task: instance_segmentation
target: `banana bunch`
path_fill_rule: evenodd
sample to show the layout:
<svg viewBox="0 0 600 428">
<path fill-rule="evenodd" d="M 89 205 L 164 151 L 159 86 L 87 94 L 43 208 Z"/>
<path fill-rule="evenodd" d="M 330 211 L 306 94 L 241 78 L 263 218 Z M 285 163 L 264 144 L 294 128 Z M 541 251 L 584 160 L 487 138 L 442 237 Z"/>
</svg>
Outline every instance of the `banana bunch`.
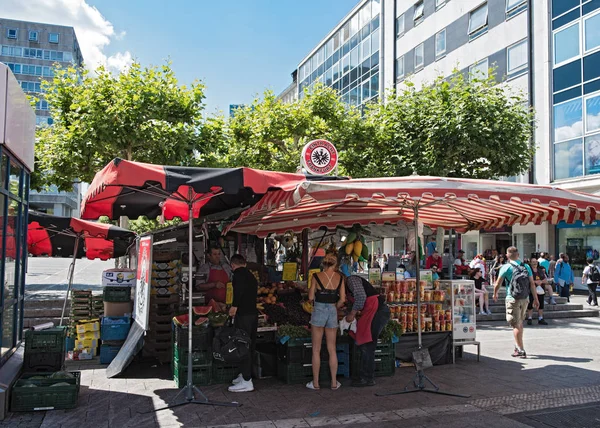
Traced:
<svg viewBox="0 0 600 428">
<path fill-rule="evenodd" d="M 351 255 L 354 261 L 364 261 L 368 260 L 369 255 L 368 248 L 365 244 L 365 240 L 363 236 L 358 234 L 354 232 L 350 232 L 345 242 L 345 245 L 339 250 L 344 252 L 347 255 Z"/>
<path fill-rule="evenodd" d="M 313 304 L 309 301 L 306 301 L 302 302 L 302 309 L 307 313 L 311 314 L 313 311 Z"/>
<path fill-rule="evenodd" d="M 257 303 L 256 306 L 257 309 L 260 310 L 264 310 L 264 305 L 261 303 Z"/>
</svg>

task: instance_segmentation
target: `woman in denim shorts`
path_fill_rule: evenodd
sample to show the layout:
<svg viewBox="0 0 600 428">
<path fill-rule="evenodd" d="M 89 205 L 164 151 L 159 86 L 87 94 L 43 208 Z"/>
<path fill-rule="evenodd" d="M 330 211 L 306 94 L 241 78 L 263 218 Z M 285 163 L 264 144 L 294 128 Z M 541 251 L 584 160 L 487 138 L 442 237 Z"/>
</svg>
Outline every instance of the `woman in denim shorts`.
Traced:
<svg viewBox="0 0 600 428">
<path fill-rule="evenodd" d="M 309 291 L 309 300 L 314 302 L 314 307 L 311 318 L 312 348 L 312 360 L 313 380 L 306 385 L 308 389 L 319 390 L 319 376 L 321 360 L 321 348 L 324 333 L 326 338 L 326 344 L 329 356 L 329 364 L 331 375 L 331 390 L 337 390 L 341 385 L 336 379 L 338 364 L 336 349 L 336 342 L 338 323 L 337 308 L 343 306 L 345 299 L 345 285 L 343 276 L 337 270 L 337 258 L 332 254 L 327 254 L 322 261 L 322 272 L 313 275 Z"/>
</svg>

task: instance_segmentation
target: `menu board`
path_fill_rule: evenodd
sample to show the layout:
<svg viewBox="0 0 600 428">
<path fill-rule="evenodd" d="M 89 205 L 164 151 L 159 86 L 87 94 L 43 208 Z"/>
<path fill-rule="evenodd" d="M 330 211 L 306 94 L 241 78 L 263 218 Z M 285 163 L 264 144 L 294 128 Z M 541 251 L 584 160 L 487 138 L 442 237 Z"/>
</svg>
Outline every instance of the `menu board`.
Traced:
<svg viewBox="0 0 600 428">
<path fill-rule="evenodd" d="M 368 272 L 368 280 L 372 285 L 376 286 L 380 286 L 381 284 L 381 276 L 382 278 L 381 269 L 379 268 L 370 268 Z"/>
<path fill-rule="evenodd" d="M 297 278 L 298 264 L 293 262 L 287 262 L 283 264 L 283 268 L 282 279 L 284 281 L 295 281 Z"/>
</svg>

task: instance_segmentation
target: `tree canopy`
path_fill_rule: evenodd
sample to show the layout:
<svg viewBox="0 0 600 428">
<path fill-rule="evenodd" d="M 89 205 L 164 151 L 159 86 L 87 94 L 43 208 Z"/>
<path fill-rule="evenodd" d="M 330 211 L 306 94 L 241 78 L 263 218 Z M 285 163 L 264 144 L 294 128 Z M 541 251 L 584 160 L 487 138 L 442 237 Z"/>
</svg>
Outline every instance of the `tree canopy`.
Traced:
<svg viewBox="0 0 600 428">
<path fill-rule="evenodd" d="M 533 113 L 525 106 L 527 99 L 522 93 L 512 91 L 497 83 L 492 73 L 486 78 L 465 75 L 455 70 L 454 75 L 449 78 L 439 77 L 419 89 L 410 81 L 406 82 L 405 88 L 388 96 L 385 103 L 374 106 L 366 113 L 366 127 L 377 136 L 373 141 L 363 142 L 352 146 L 347 156 L 358 161 L 344 165 L 353 177 L 384 176 L 403 176 L 412 174 L 470 178 L 493 179 L 521 174 L 527 171 L 533 158 L 534 148 L 530 143 L 533 129 Z"/>
<path fill-rule="evenodd" d="M 91 182 L 94 174 L 115 157 L 158 164 L 181 165 L 193 165 L 200 159 L 208 165 L 212 162 L 213 145 L 221 142 L 218 130 L 223 121 L 216 118 L 206 119 L 203 115 L 204 85 L 197 81 L 188 87 L 179 84 L 169 64 L 158 67 L 143 68 L 139 63 L 133 63 L 130 68 L 116 76 L 100 66 L 93 76 L 83 69 L 67 68 L 55 68 L 53 79 L 43 83 L 45 98 L 49 103 L 54 125 L 38 129 L 36 151 L 36 174 L 40 176 L 31 187 L 38 188 L 54 183 L 61 190 L 71 190 L 75 181 Z"/>
<path fill-rule="evenodd" d="M 356 109 L 344 105 L 334 89 L 318 84 L 310 91 L 306 91 L 301 99 L 293 103 L 284 103 L 275 96 L 272 91 L 265 91 L 263 98 L 257 98 L 249 105 L 237 109 L 228 124 L 226 151 L 223 158 L 226 166 L 245 166 L 271 170 L 294 172 L 298 169 L 303 146 L 310 141 L 316 139 L 327 139 L 336 145 L 342 159 L 342 167 L 345 149 L 363 142 L 368 138 L 360 112 Z"/>
</svg>

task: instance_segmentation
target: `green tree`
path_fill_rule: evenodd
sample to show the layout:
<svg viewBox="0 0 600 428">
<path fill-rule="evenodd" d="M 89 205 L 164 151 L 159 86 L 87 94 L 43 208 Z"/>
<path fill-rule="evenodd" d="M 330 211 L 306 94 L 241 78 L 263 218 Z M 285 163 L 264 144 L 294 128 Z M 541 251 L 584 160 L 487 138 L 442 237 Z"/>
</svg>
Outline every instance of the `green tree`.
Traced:
<svg viewBox="0 0 600 428">
<path fill-rule="evenodd" d="M 520 92 L 508 92 L 506 88 L 497 84 L 492 72 L 488 78 L 468 77 L 456 70 L 449 80 L 439 76 L 430 84 L 424 84 L 420 90 L 410 81 L 406 82 L 405 88 L 396 93 L 390 93 L 385 103 L 372 107 L 367 113 L 365 127 L 376 134 L 375 143 L 364 141 L 352 146 L 346 155 L 358 161 L 345 164 L 353 177 L 383 176 L 403 176 L 412 174 L 471 178 L 492 179 L 526 173 L 533 157 L 534 149 L 530 142 L 533 129 L 533 114 L 525 105 L 528 99 Z"/>
<path fill-rule="evenodd" d="M 53 80 L 44 83 L 45 97 L 50 104 L 50 112 L 54 120 L 53 126 L 40 128 L 37 134 L 36 158 L 36 173 L 41 175 L 34 180 L 34 187 L 53 184 L 61 190 L 71 190 L 75 181 L 91 182 L 95 173 L 116 157 L 136 161 L 172 165 L 194 165 L 201 161 L 207 166 L 214 162 L 212 155 L 217 150 L 214 146 L 222 140 L 218 135 L 224 120 L 217 118 L 204 118 L 204 85 L 196 81 L 189 87 L 180 85 L 169 64 L 158 67 L 143 68 L 139 63 L 133 63 L 130 68 L 116 75 L 101 67 L 97 69 L 94 76 L 83 69 L 67 68 L 55 68 Z"/>
<path fill-rule="evenodd" d="M 251 105 L 237 109 L 234 116 L 228 123 L 228 131 L 227 152 L 223 154 L 223 161 L 225 166 L 245 166 L 269 170 L 294 172 L 298 169 L 302 148 L 308 142 L 315 139 L 326 139 L 335 144 L 342 159 L 344 150 L 348 147 L 357 145 L 359 141 L 364 141 L 367 135 L 360 112 L 343 104 L 335 90 L 318 84 L 310 91 L 306 91 L 301 99 L 293 103 L 283 103 L 270 91 L 265 91 L 263 98 L 256 98 Z"/>
</svg>

